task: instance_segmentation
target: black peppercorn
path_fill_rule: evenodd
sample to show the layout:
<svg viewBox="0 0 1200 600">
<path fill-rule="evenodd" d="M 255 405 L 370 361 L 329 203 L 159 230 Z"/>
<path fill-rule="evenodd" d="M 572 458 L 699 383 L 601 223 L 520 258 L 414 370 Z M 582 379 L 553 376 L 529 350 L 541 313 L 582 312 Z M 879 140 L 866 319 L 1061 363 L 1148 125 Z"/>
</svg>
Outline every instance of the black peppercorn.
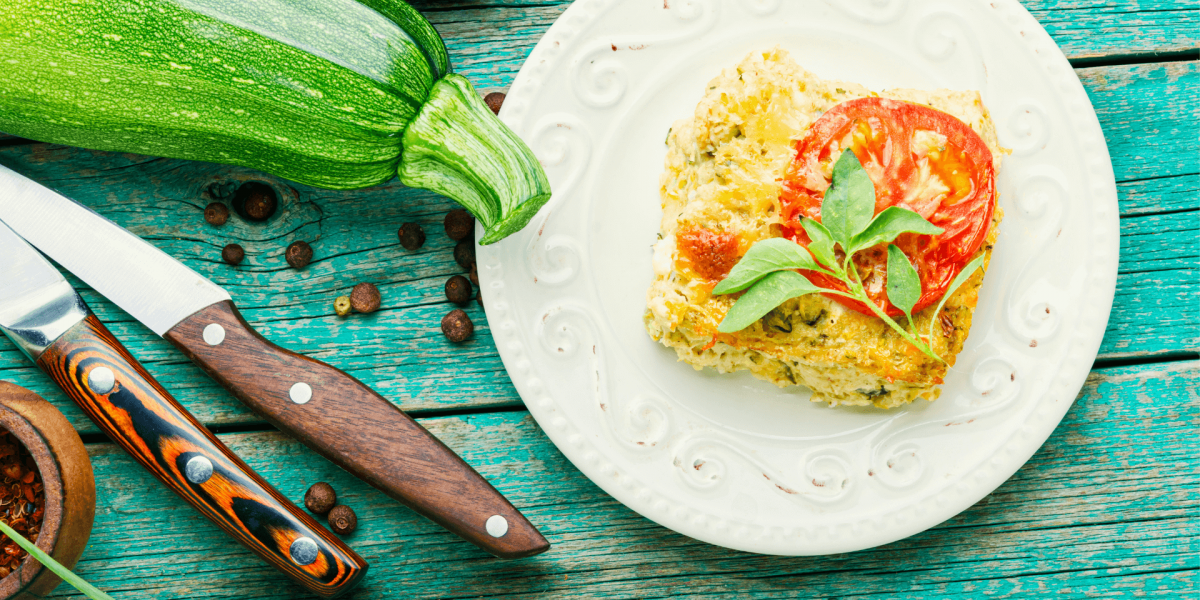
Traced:
<svg viewBox="0 0 1200 600">
<path fill-rule="evenodd" d="M 222 259 L 227 263 L 233 265 L 238 265 L 244 260 L 245 254 L 244 250 L 239 244 L 229 244 L 222 249 Z"/>
<path fill-rule="evenodd" d="M 400 228 L 398 232 L 400 243 L 407 251 L 416 251 L 424 244 L 426 237 L 424 230 L 418 223 L 405 223 Z"/>
<path fill-rule="evenodd" d="M 470 301 L 472 296 L 472 287 L 468 279 L 460 275 L 455 275 L 449 279 L 445 285 L 445 293 L 447 298 L 452 302 L 459 304 L 464 304 Z"/>
<path fill-rule="evenodd" d="M 275 213 L 278 203 L 275 190 L 270 186 L 260 182 L 246 182 L 239 187 L 234 196 L 234 206 L 243 217 L 252 221 L 265 221 Z"/>
<path fill-rule="evenodd" d="M 331 531 L 344 536 L 353 533 L 357 527 L 357 518 L 355 513 L 350 507 L 343 505 L 338 505 L 329 510 L 328 519 Z"/>
<path fill-rule="evenodd" d="M 461 309 L 455 309 L 446 315 L 442 320 L 441 325 L 444 335 L 452 342 L 457 343 L 462 342 L 470 338 L 474 330 L 474 326 L 467 314 Z"/>
<path fill-rule="evenodd" d="M 506 96 L 503 92 L 491 92 L 484 97 L 484 101 L 492 111 L 494 113 L 498 115 Z"/>
<path fill-rule="evenodd" d="M 474 228 L 474 218 L 468 211 L 461 209 L 456 209 L 449 212 L 444 220 L 444 226 L 446 234 L 453 240 L 457 241 L 465 239 L 470 235 Z"/>
<path fill-rule="evenodd" d="M 319 515 L 326 515 L 336 504 L 336 493 L 330 484 L 323 482 L 318 482 L 310 487 L 306 493 L 304 499 L 305 506 L 312 512 Z"/>
<path fill-rule="evenodd" d="M 205 208 L 204 215 L 205 220 L 210 224 L 216 226 L 224 225 L 227 221 L 230 214 L 228 207 L 224 204 L 219 202 L 212 202 Z"/>
<path fill-rule="evenodd" d="M 454 253 L 454 257 L 459 266 L 465 270 L 471 270 L 475 264 L 475 253 L 476 253 L 474 241 L 470 239 L 464 239 L 455 246 Z"/>
<path fill-rule="evenodd" d="M 306 267 L 312 260 L 314 253 L 312 248 L 306 241 L 296 241 L 287 247 L 285 254 L 286 261 L 292 267 L 298 269 Z"/>
<path fill-rule="evenodd" d="M 351 304 L 354 310 L 361 313 L 370 313 L 378 310 L 381 304 L 381 295 L 377 287 L 370 283 L 359 283 L 353 289 L 350 296 Z"/>
</svg>

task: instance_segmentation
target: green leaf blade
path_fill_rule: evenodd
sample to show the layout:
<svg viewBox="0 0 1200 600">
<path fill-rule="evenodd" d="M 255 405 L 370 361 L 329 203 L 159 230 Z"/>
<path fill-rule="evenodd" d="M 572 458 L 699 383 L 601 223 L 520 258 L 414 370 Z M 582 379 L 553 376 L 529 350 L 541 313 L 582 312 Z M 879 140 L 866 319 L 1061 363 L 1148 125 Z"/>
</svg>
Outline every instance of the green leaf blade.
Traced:
<svg viewBox="0 0 1200 600">
<path fill-rule="evenodd" d="M 784 270 L 803 269 L 815 269 L 819 268 L 812 256 L 804 247 L 784 238 L 772 238 L 754 243 L 750 249 L 737 263 L 726 278 L 721 281 L 713 290 L 713 295 L 729 294 L 744 290 L 771 273 Z"/>
<path fill-rule="evenodd" d="M 733 333 L 744 329 L 760 319 L 769 312 L 787 300 L 812 293 L 819 293 L 825 290 L 816 286 L 803 276 L 793 271 L 787 270 L 771 273 L 749 288 L 745 294 L 734 304 L 718 327 L 718 333 Z"/>
<path fill-rule="evenodd" d="M 922 289 L 921 283 L 917 272 L 901 249 L 893 244 L 888 244 L 887 274 L 887 292 L 889 301 L 907 315 L 911 315 L 911 311 L 920 298 Z"/>
<path fill-rule="evenodd" d="M 932 340 L 934 326 L 939 315 L 950 297 L 970 278 L 977 269 L 981 268 L 987 255 L 984 253 L 977 257 L 965 266 L 961 272 L 956 276 L 939 302 L 935 310 L 932 314 L 929 331 L 929 336 Z"/>
<path fill-rule="evenodd" d="M 836 272 L 840 270 L 834 250 L 834 240 L 831 234 L 823 224 L 812 219 L 805 218 L 800 221 L 811 241 L 808 248 L 814 258 L 827 268 Z"/>
<path fill-rule="evenodd" d="M 92 600 L 113 600 L 110 596 L 88 583 L 51 557 L 33 543 L 19 534 L 0 519 L 0 531 L 11 539 L 61 579 L 74 587 Z"/>
<path fill-rule="evenodd" d="M 901 233 L 915 233 L 925 235 L 937 235 L 943 233 L 944 229 L 937 227 L 916 212 L 902 207 L 892 206 L 882 211 L 869 223 L 865 229 L 853 237 L 850 242 L 849 253 L 853 253 L 882 243 L 889 243 L 895 240 Z"/>
<path fill-rule="evenodd" d="M 835 240 L 847 249 L 852 238 L 868 226 L 874 215 L 876 198 L 874 186 L 869 176 L 852 150 L 846 149 L 834 165 L 831 187 L 826 192 L 821 209 L 822 222 Z"/>
</svg>

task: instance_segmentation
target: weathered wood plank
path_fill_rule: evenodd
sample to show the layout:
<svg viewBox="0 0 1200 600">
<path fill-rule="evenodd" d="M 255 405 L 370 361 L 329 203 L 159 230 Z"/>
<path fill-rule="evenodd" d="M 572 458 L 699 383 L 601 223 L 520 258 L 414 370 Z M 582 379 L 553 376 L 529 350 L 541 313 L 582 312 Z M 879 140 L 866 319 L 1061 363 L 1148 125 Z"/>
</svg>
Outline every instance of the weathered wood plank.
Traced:
<svg viewBox="0 0 1200 600">
<path fill-rule="evenodd" d="M 1196 97 L 1200 90 L 1200 62 L 1174 62 L 1131 66 L 1087 68 L 1075 70 L 1088 92 L 1105 133 L 1117 182 L 1133 182 L 1187 175 L 1192 176 L 1190 185 L 1195 186 L 1195 175 L 1200 172 L 1200 105 L 1183 99 Z M 1189 208 L 1200 208 L 1200 198 L 1193 196 Z M 1126 214 L 1126 207 L 1122 205 L 1122 214 Z"/>
<path fill-rule="evenodd" d="M 448 344 L 439 332 L 440 318 L 451 309 L 441 290 L 448 276 L 462 271 L 452 259 L 452 242 L 442 233 L 441 218 L 454 204 L 432 193 L 404 188 L 395 182 L 362 191 L 334 192 L 297 186 L 246 169 L 38 144 L 0 149 L 0 162 L 60 189 L 130 229 L 230 290 L 248 318 L 272 340 L 347 370 L 408 410 L 511 406 L 521 403 L 504 371 L 477 303 L 466 309 L 480 327 L 475 339 L 458 347 Z M 1123 358 L 1197 350 L 1200 328 L 1195 237 L 1200 204 L 1199 146 L 1200 104 L 1163 100 L 1197 92 L 1197 62 L 1081 69 L 1105 130 L 1120 182 L 1123 240 L 1120 284 L 1101 358 Z M 216 425 L 254 422 L 257 418 L 195 369 L 174 349 L 104 299 L 85 289 L 84 295 L 96 312 L 203 422 Z M 259 178 L 276 184 L 283 202 L 279 217 L 266 225 L 251 225 L 236 217 L 219 230 L 206 224 L 201 215 L 211 184 Z M 77 409 L 44 381 L 6 340 L 0 342 L 0 376 L 40 392 L 61 407 L 80 430 L 96 431 Z M 384 293 L 384 311 L 342 319 L 333 316 L 332 300 L 360 280 L 375 282 Z M 294 239 L 306 239 L 316 248 L 316 262 L 299 272 L 286 267 L 282 250 Z M 428 232 L 428 243 L 417 253 L 406 252 L 397 244 L 396 229 L 405 221 L 419 222 Z M 220 248 L 231 241 L 245 246 L 248 261 L 235 269 L 219 261 Z M 1158 138 L 1156 154 L 1170 159 L 1150 160 L 1144 152 L 1146 138 Z"/>
<path fill-rule="evenodd" d="M 1077 402 L 1048 442 L 1012 479 L 975 506 L 933 530 L 887 546 L 850 554 L 805 558 L 780 558 L 733 552 L 690 540 L 649 522 L 607 496 L 568 464 L 523 411 L 423 420 L 424 424 L 491 480 L 544 531 L 554 546 L 548 554 L 519 561 L 497 561 L 416 516 L 279 433 L 222 435 L 233 448 L 288 497 L 299 500 L 307 486 L 318 480 L 331 481 L 343 501 L 358 511 L 360 529 L 348 542 L 373 564 L 367 580 L 353 598 L 543 597 L 562 598 L 653 598 L 711 595 L 747 597 L 976 598 L 983 596 L 1026 597 L 1034 593 L 1070 598 L 1136 595 L 1175 597 L 1197 581 L 1195 557 L 1200 548 L 1197 436 L 1191 435 L 1200 424 L 1200 364 L 1193 361 L 1106 369 L 1091 375 Z M 97 476 L 98 515 L 92 539 L 77 572 L 121 599 L 195 597 L 228 598 L 294 598 L 300 592 L 227 538 L 154 481 L 111 443 L 89 445 Z"/>
<path fill-rule="evenodd" d="M 1196 242 L 1200 237 L 1200 210 L 1121 218 L 1121 258 L 1120 273 L 1200 269 L 1200 246 Z"/>
<path fill-rule="evenodd" d="M 1024 5 L 1071 59 L 1091 59 L 1108 56 L 1121 57 L 1138 54 L 1173 53 L 1196 48 L 1196 33 L 1200 20 L 1194 4 L 1184 0 L 1126 0 L 1119 2 L 1106 2 L 1102 0 L 1021 0 Z M 505 28 L 517 14 L 534 28 L 534 33 L 524 43 L 533 44 L 571 0 L 420 0 L 412 3 L 423 11 L 445 37 L 453 40 L 463 31 L 488 30 L 493 22 L 500 24 L 489 32 L 498 39 L 505 35 Z M 515 37 L 527 36 L 528 32 L 522 29 Z"/>
<path fill-rule="evenodd" d="M 1177 270 L 1119 273 L 1115 299 L 1099 354 L 1100 359 L 1131 359 L 1183 352 L 1200 353 L 1200 271 L 1194 268 Z"/>
</svg>

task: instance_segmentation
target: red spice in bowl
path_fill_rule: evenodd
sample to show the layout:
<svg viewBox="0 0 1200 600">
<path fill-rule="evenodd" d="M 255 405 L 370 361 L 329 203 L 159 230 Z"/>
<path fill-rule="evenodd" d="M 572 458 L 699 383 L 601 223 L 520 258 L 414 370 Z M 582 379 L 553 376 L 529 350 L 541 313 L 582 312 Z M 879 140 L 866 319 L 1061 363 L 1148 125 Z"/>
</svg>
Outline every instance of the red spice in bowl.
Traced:
<svg viewBox="0 0 1200 600">
<path fill-rule="evenodd" d="M 33 457 L 20 441 L 8 432 L 0 429 L 0 508 L 0 519 L 29 540 L 36 542 L 41 529 L 45 508 L 45 495 L 42 482 Z M 0 534 L 0 578 L 4 577 L 27 556 L 27 552 L 6 536 Z"/>
</svg>

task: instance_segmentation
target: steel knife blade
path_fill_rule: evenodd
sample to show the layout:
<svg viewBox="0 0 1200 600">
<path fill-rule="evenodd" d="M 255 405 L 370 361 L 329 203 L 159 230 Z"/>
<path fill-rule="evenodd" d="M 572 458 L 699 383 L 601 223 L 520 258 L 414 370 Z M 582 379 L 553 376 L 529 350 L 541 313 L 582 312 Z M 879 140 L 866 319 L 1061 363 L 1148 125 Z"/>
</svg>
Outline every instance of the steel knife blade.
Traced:
<svg viewBox="0 0 1200 600">
<path fill-rule="evenodd" d="M 368 386 L 327 364 L 290 352 L 266 340 L 245 322 L 225 290 L 142 239 L 78 203 L 0 165 L 0 219 L 24 239 L 175 346 L 255 412 L 344 469 L 481 548 L 504 559 L 541 554 L 550 547 L 544 537 L 506 498 L 448 447 Z"/>
<path fill-rule="evenodd" d="M 93 422 L 155 477 L 243 545 L 311 591 L 323 597 L 335 597 L 353 588 L 367 571 L 367 563 L 267 483 L 185 410 L 133 357 L 93 314 L 57 269 L 2 222 L 0 225 L 0 330 L 83 409 Z"/>
</svg>

